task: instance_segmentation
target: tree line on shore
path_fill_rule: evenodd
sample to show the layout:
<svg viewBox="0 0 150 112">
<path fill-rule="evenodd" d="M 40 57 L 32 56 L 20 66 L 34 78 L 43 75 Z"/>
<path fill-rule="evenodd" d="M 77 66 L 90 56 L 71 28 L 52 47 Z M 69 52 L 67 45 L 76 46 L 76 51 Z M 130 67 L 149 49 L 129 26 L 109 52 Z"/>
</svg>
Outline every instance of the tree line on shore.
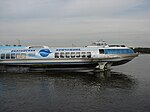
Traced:
<svg viewBox="0 0 150 112">
<path fill-rule="evenodd" d="M 135 53 L 136 52 L 146 54 L 150 54 L 150 48 L 146 48 L 138 47 L 133 49 Z"/>
</svg>

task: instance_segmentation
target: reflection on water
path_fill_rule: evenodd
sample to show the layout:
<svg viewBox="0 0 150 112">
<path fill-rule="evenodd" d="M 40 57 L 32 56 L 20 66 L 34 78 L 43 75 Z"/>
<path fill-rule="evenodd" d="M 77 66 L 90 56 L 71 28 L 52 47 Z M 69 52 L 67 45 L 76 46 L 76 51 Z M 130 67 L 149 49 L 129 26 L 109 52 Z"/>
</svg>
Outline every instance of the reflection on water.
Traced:
<svg viewBox="0 0 150 112">
<path fill-rule="evenodd" d="M 46 73 L 44 74 L 45 76 L 55 80 L 55 84 L 57 84 L 57 82 L 60 82 L 64 84 L 63 82 L 65 82 L 66 86 L 67 86 L 74 83 L 75 86 L 75 83 L 89 86 L 96 86 L 104 88 L 105 87 L 109 87 L 113 88 L 111 87 L 118 88 L 129 88 L 133 87 L 134 83 L 135 85 L 135 80 L 129 75 L 127 75 L 122 73 L 116 72 L 106 71 L 104 72 L 97 72 L 99 73 L 90 72 L 84 73 L 86 72 L 81 73 L 83 72 L 56 72 Z"/>
<path fill-rule="evenodd" d="M 127 75 L 122 73 L 106 71 L 106 72 L 95 73 L 87 72 L 89 73 L 69 72 L 53 72 L 41 73 L 19 74 L 0 74 L 0 107 L 0 111 L 5 112 L 10 112 L 8 111 L 14 112 L 18 111 L 21 112 L 31 112 L 38 111 L 42 112 L 42 111 L 46 112 L 53 111 L 51 112 L 62 111 L 68 112 L 71 111 L 87 111 L 91 112 L 99 110 L 104 110 L 105 106 L 109 106 L 114 99 L 111 95 L 116 95 L 113 97 L 115 97 L 121 93 L 123 93 L 123 90 L 127 91 L 132 90 L 135 84 L 135 80 L 130 77 L 130 75 Z"/>
<path fill-rule="evenodd" d="M 93 73 L 95 72 L 72 72 L 68 71 L 60 72 L 54 72 L 50 71 L 52 72 L 41 73 L 37 73 L 19 74 L 11 74 L 7 73 L 7 74 L 4 73 L 0 75 L 0 80 L 1 80 L 0 84 L 6 84 L 13 83 L 14 86 L 14 83 L 22 83 L 22 81 L 29 82 L 35 81 L 40 82 L 44 82 L 50 83 L 54 85 L 63 84 L 64 86 L 77 85 L 75 84 L 79 85 L 96 86 L 102 87 L 121 88 L 132 88 L 135 83 L 135 81 L 130 75 L 122 74 L 124 73 L 109 71 Z"/>
</svg>

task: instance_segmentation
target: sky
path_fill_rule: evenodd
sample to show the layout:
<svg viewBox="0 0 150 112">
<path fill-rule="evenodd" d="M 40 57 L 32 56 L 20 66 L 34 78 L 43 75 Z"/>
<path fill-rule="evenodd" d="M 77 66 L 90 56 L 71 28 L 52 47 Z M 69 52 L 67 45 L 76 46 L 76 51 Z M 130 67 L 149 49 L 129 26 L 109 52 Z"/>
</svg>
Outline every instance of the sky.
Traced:
<svg viewBox="0 0 150 112">
<path fill-rule="evenodd" d="M 124 44 L 128 46 L 145 46 L 150 47 L 150 0 L 0 0 L 0 42 L 4 44 L 17 44 L 19 39 L 23 45 L 37 45 L 60 46 L 70 46 L 73 44 L 77 46 L 83 46 L 91 44 L 93 42 L 100 40 L 104 40 L 110 44 Z"/>
</svg>

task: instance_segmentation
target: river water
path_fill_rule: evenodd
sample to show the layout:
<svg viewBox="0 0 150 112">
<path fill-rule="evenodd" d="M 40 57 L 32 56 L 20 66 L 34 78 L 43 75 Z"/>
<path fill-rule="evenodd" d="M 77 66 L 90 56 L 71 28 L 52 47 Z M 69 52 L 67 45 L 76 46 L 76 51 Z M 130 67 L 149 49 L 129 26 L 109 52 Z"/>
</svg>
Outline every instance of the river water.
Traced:
<svg viewBox="0 0 150 112">
<path fill-rule="evenodd" d="M 45 73 L 30 73 L 18 74 L 10 73 L 12 74 L 6 73 L 0 73 L 0 112 L 150 112 L 150 55 L 141 55 L 127 64 L 121 66 L 113 67 L 112 71 L 98 73 L 86 72 L 60 72 L 52 72 L 52 71 Z"/>
</svg>

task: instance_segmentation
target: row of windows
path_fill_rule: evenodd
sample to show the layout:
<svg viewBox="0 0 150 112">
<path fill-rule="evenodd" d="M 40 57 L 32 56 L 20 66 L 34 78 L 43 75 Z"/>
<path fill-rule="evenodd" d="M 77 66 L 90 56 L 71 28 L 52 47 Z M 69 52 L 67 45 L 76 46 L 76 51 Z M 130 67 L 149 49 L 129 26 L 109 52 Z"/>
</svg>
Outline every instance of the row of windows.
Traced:
<svg viewBox="0 0 150 112">
<path fill-rule="evenodd" d="M 55 58 L 91 58 L 91 52 L 56 52 L 55 54 Z"/>
<path fill-rule="evenodd" d="M 130 49 L 105 49 L 104 52 L 106 54 L 130 54 L 134 53 L 134 51 Z"/>
<path fill-rule="evenodd" d="M 26 58 L 26 54 L 24 53 L 16 53 L 18 54 L 12 53 L 13 54 L 6 53 L 8 54 L 2 54 L 0 55 L 0 59 L 25 59 Z"/>
<path fill-rule="evenodd" d="M 91 52 L 56 52 L 55 54 L 55 58 L 91 58 Z M 4 54 L 4 53 L 0 55 L 0 59 L 26 59 L 26 54 L 24 53 L 13 53 L 9 54 L 11 53 Z"/>
</svg>

